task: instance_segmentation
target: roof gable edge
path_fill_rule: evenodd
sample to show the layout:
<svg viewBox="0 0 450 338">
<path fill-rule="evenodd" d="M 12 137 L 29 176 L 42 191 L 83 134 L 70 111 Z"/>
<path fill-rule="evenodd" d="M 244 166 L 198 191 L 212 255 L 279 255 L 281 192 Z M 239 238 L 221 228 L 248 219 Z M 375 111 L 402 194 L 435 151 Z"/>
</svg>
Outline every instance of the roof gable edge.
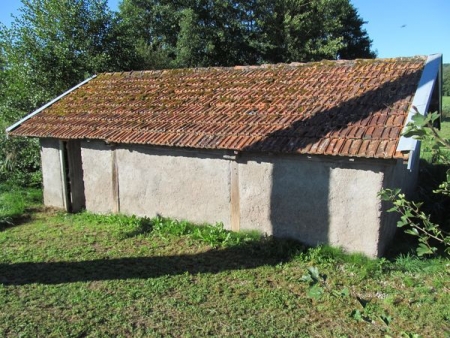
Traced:
<svg viewBox="0 0 450 338">
<path fill-rule="evenodd" d="M 442 54 L 433 54 L 428 56 L 424 69 L 415 94 L 407 117 L 401 134 L 405 132 L 407 124 L 412 121 L 412 117 L 417 113 L 426 116 L 431 99 L 431 96 L 433 92 L 437 76 L 441 72 Z M 417 140 L 411 137 L 406 137 L 402 135 L 397 146 L 397 151 L 408 151 L 413 152 L 417 147 Z"/>
<path fill-rule="evenodd" d="M 24 122 L 31 118 L 61 99 L 70 93 L 79 88 L 88 82 L 96 77 L 98 75 L 94 75 L 89 78 L 76 85 L 54 99 L 50 101 L 36 110 L 26 116 L 17 122 L 5 129 L 7 134 L 12 131 L 18 127 Z"/>
</svg>

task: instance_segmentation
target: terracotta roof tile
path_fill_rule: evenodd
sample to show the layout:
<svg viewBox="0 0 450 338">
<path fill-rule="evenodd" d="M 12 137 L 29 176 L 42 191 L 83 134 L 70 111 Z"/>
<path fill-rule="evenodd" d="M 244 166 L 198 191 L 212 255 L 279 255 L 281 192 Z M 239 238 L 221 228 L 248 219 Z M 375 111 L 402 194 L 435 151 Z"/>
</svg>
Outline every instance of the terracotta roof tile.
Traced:
<svg viewBox="0 0 450 338">
<path fill-rule="evenodd" d="M 369 145 L 372 143 L 368 140 L 363 140 L 361 145 L 359 149 L 359 156 L 361 156 L 361 154 L 368 154 L 368 151 Z"/>
<path fill-rule="evenodd" d="M 349 154 L 352 156 L 357 156 L 359 154 L 359 150 L 363 141 L 360 139 L 356 139 L 358 140 L 353 140 L 351 146 L 349 150 Z"/>
<path fill-rule="evenodd" d="M 332 139 L 330 139 L 330 141 L 327 146 L 328 147 L 324 150 L 324 154 L 327 155 L 331 155 L 335 154 L 333 153 L 335 149 L 336 145 L 338 141 L 338 139 L 334 138 Z"/>
<path fill-rule="evenodd" d="M 369 157 L 375 157 L 375 155 L 377 152 L 378 147 L 380 143 L 380 141 L 376 140 L 375 141 L 371 141 L 368 145 L 368 147 L 366 151 L 366 156 Z"/>
<path fill-rule="evenodd" d="M 349 156 L 350 155 L 349 151 L 352 144 L 352 140 L 351 139 L 347 139 L 343 145 L 340 151 L 340 155 L 341 154 L 345 156 Z"/>
<path fill-rule="evenodd" d="M 381 140 L 376 152 L 376 157 L 386 157 L 386 150 L 388 143 L 388 141 L 386 140 Z"/>
<path fill-rule="evenodd" d="M 226 68 L 182 69 L 101 74 L 23 123 L 10 133 L 11 135 L 71 139 L 98 139 L 110 142 L 215 149 L 352 156 L 387 158 L 403 158 L 403 154 L 396 152 L 398 141 L 425 63 L 425 57 L 345 61 L 328 61 L 305 64 L 250 66 Z"/>
</svg>

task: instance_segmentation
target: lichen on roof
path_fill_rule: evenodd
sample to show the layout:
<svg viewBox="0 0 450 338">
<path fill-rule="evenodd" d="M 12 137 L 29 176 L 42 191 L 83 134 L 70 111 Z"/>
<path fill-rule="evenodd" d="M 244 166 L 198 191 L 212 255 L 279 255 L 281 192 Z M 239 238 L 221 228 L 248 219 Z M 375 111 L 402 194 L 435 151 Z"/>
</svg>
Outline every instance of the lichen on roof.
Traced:
<svg viewBox="0 0 450 338">
<path fill-rule="evenodd" d="M 99 139 L 107 142 L 246 151 L 254 151 L 390 158 L 402 157 L 396 147 L 425 63 L 425 57 L 363 60 L 345 60 L 271 65 L 157 70 L 100 74 L 95 78 L 20 125 L 10 134 L 15 135 L 69 139 Z"/>
</svg>

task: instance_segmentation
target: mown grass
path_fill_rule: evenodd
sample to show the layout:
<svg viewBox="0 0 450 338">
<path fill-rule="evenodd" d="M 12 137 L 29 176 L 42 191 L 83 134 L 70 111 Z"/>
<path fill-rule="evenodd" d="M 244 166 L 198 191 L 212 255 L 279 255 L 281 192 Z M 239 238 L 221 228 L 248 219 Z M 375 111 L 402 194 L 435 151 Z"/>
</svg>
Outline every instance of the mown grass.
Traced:
<svg viewBox="0 0 450 338">
<path fill-rule="evenodd" d="M 450 262 L 444 258 L 420 259 L 402 254 L 391 260 L 383 259 L 371 260 L 360 255 L 346 255 L 340 250 L 328 247 L 306 248 L 297 243 L 261 237 L 253 233 L 232 234 L 216 226 L 197 227 L 189 223 L 157 218 L 151 220 L 119 215 L 98 216 L 87 213 L 72 215 L 48 211 L 34 212 L 26 222 L 5 228 L 0 233 L 0 305 L 0 337 L 37 337 L 160 336 L 243 336 L 330 337 L 381 336 L 386 335 L 412 337 L 415 333 L 425 337 L 450 335 L 450 294 L 449 290 Z"/>
<path fill-rule="evenodd" d="M 439 133 L 442 137 L 446 139 L 450 139 L 450 116 L 448 117 L 444 117 L 442 120 L 440 133 Z M 450 110 L 449 111 L 450 113 Z"/>
</svg>

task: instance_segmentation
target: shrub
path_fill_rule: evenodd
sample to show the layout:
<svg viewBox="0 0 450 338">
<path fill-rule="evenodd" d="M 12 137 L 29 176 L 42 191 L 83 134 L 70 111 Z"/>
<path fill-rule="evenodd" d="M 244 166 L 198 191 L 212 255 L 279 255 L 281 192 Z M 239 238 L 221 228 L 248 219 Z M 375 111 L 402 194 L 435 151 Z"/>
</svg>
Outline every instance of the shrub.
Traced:
<svg viewBox="0 0 450 338">
<path fill-rule="evenodd" d="M 412 235 L 418 238 L 417 254 L 420 256 L 434 254 L 438 249 L 436 245 L 442 245 L 446 253 L 450 255 L 450 233 L 443 230 L 441 226 L 431 220 L 431 216 L 422 210 L 423 202 L 408 201 L 399 189 L 385 189 L 380 192 L 381 199 L 393 202 L 393 207 L 388 211 L 400 213 L 401 217 L 396 226 L 405 228 L 405 233 Z M 438 113 L 432 113 L 425 117 L 419 114 L 413 115 L 413 121 L 408 124 L 404 136 L 411 137 L 426 142 L 431 145 L 431 149 L 432 155 L 431 160 L 435 163 L 440 163 L 446 166 L 446 179 L 432 192 L 445 198 L 450 195 L 450 169 L 448 169 L 450 162 L 450 142 L 441 136 L 434 126 L 440 117 Z"/>
</svg>

